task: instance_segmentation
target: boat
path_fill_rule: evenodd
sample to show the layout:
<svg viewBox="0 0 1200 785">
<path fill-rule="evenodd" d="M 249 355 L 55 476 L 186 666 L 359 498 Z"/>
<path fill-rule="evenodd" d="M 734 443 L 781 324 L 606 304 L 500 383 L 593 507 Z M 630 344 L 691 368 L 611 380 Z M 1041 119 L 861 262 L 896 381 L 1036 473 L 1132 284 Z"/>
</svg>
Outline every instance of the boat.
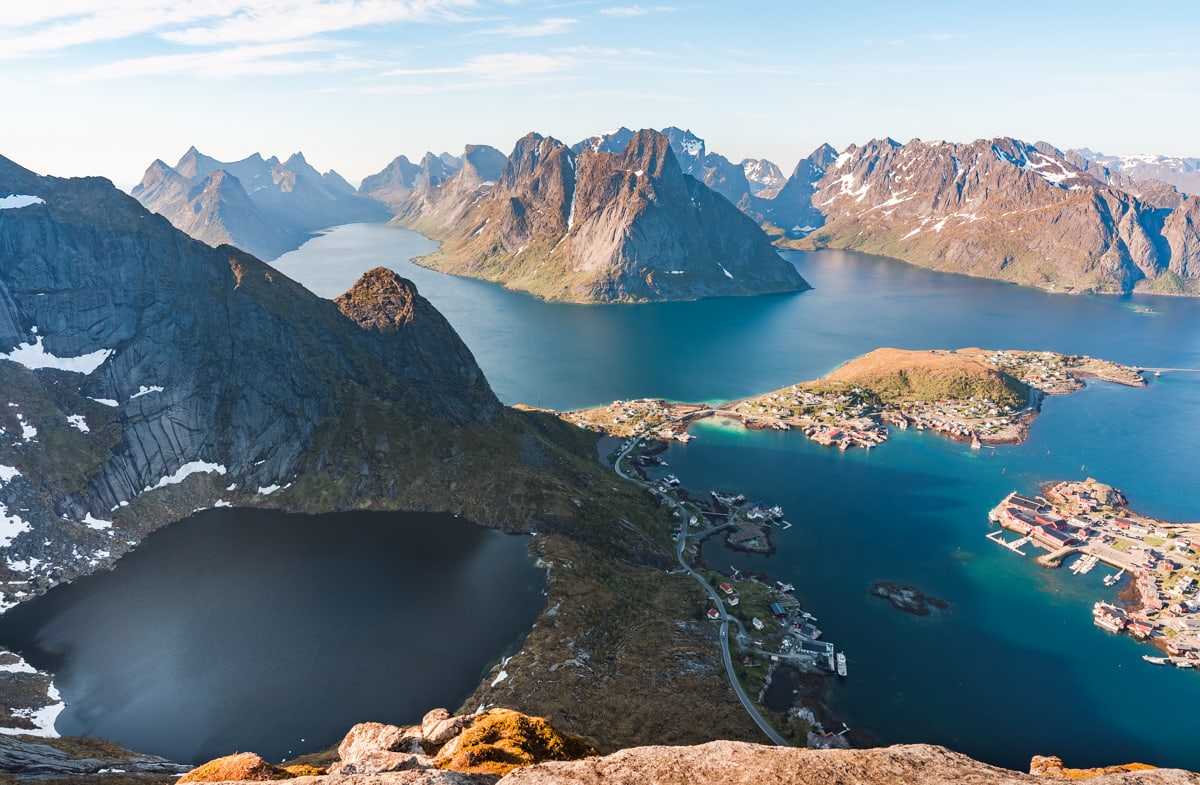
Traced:
<svg viewBox="0 0 1200 785">
<path fill-rule="evenodd" d="M 1157 369 L 1154 373 L 1154 376 L 1157 377 L 1161 377 L 1161 371 L 1157 371 Z"/>
<path fill-rule="evenodd" d="M 838 652 L 836 655 L 836 671 L 839 677 L 844 678 L 847 676 L 847 661 L 844 652 Z"/>
<path fill-rule="evenodd" d="M 1174 663 L 1175 667 L 1182 669 L 1191 669 L 1195 667 L 1194 662 L 1184 659 L 1186 660 L 1175 660 Z"/>
<path fill-rule="evenodd" d="M 1169 661 L 1169 657 L 1157 657 L 1149 655 L 1143 655 L 1142 659 L 1152 664 L 1159 665 L 1166 665 Z"/>
</svg>

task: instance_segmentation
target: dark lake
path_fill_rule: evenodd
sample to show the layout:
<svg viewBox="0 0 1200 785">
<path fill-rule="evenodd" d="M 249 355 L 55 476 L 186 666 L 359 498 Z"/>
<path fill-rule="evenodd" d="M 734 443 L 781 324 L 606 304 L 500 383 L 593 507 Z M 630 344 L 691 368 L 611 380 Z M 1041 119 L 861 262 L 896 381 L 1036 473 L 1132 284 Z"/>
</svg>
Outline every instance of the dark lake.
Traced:
<svg viewBox="0 0 1200 785">
<path fill-rule="evenodd" d="M 364 721 L 412 723 L 436 705 L 456 709 L 494 662 L 517 647 L 543 606 L 544 575 L 527 552 L 528 539 L 485 529 L 452 516 L 417 513 L 345 513 L 311 516 L 239 509 L 207 510 L 152 534 L 111 571 L 88 576 L 20 606 L 0 617 L 0 640 L 36 666 L 52 670 L 67 706 L 55 725 L 60 734 L 96 736 L 184 762 L 197 762 L 236 751 L 254 751 L 273 761 L 336 744 L 352 724 Z"/>
</svg>

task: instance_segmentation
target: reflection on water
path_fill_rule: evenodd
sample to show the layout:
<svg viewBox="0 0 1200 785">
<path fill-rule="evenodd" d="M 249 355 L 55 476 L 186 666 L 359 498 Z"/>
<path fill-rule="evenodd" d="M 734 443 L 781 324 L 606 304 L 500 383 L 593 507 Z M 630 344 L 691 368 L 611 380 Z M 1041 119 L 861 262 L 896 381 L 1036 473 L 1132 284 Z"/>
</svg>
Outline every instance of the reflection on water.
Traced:
<svg viewBox="0 0 1200 785">
<path fill-rule="evenodd" d="M 330 746 L 358 721 L 414 722 L 435 705 L 455 708 L 474 688 L 485 669 L 527 632 L 543 603 L 544 578 L 526 551 L 527 540 L 488 530 L 443 514 L 345 513 L 313 516 L 235 509 L 206 511 L 153 534 L 109 572 L 88 576 L 11 610 L 0 619 L 0 640 L 37 666 L 51 669 L 68 706 L 56 724 L 60 734 L 100 736 L 139 750 L 194 763 L 239 750 L 253 750 L 273 760 Z"/>
</svg>

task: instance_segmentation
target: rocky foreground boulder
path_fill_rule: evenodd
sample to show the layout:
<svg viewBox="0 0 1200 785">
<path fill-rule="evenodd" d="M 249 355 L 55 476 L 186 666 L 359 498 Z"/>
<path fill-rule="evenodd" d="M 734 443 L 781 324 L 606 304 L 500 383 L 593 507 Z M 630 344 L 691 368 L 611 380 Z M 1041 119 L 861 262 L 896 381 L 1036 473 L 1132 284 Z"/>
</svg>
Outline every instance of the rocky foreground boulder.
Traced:
<svg viewBox="0 0 1200 785">
<path fill-rule="evenodd" d="M 941 747 L 929 745 L 906 745 L 864 750 L 814 750 L 774 747 L 740 742 L 718 741 L 691 747 L 645 747 L 623 750 L 605 757 L 565 763 L 546 763 L 517 770 L 499 781 L 504 785 L 590 785 L 597 782 L 606 785 L 688 785 L 692 783 L 721 783 L 725 785 L 827 785 L 831 783 L 931 785 L 1013 785 L 1044 782 L 1043 778 L 994 767 Z M 1106 784 L 1127 783 L 1200 783 L 1200 774 L 1166 769 L 1118 772 L 1097 777 L 1092 781 Z"/>
<path fill-rule="evenodd" d="M 327 781 L 367 781 L 419 783 L 493 783 L 513 769 L 546 761 L 565 761 L 596 755 L 596 750 L 584 740 L 555 730 L 545 719 L 502 708 L 487 709 L 473 714 L 454 716 L 442 707 L 428 713 L 419 725 L 402 727 L 374 722 L 361 723 L 353 727 L 338 746 L 338 761 L 329 767 Z M 310 773 L 294 767 L 273 767 L 251 752 L 215 759 L 189 772 L 177 782 L 265 781 L 290 778 Z"/>
<path fill-rule="evenodd" d="M 1057 757 L 1034 757 L 1030 774 L 995 767 L 938 746 L 917 744 L 858 750 L 817 750 L 775 747 L 744 742 L 716 741 L 696 746 L 654 746 L 625 749 L 607 756 L 568 761 L 549 761 L 515 768 L 502 778 L 477 771 L 469 773 L 424 766 L 394 771 L 351 771 L 345 760 L 326 777 L 301 779 L 304 785 L 347 785 L 351 783 L 382 785 L 493 783 L 504 785 L 688 785 L 695 783 L 720 783 L 724 785 L 828 785 L 833 782 L 860 785 L 1028 785 L 1052 779 L 1090 779 L 1098 785 L 1167 785 L 1200 783 L 1200 774 L 1172 769 L 1156 769 L 1140 764 L 1092 769 L 1066 769 Z M 365 752 L 364 739 L 383 739 L 379 728 L 359 725 L 342 744 Z M 479 717 L 510 717 L 518 713 L 494 710 Z M 402 730 L 409 734 L 419 734 L 422 728 L 416 727 Z M 367 752 L 365 760 L 377 753 Z"/>
</svg>

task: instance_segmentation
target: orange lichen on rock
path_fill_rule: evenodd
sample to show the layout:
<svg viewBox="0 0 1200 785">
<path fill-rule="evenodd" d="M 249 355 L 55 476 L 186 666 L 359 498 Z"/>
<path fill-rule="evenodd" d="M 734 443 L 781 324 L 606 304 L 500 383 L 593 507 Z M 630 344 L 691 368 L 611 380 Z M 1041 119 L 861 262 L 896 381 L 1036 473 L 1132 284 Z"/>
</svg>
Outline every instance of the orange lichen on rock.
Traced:
<svg viewBox="0 0 1200 785">
<path fill-rule="evenodd" d="M 594 748 L 583 739 L 556 731 L 544 718 L 528 716 L 515 711 L 496 708 L 482 713 L 457 737 L 445 745 L 436 757 L 435 764 L 440 768 L 471 774 L 503 775 L 514 769 L 546 761 L 561 761 L 574 760 L 598 754 Z"/>
<path fill-rule="evenodd" d="M 270 764 L 254 753 L 241 753 L 212 760 L 190 771 L 177 781 L 177 785 L 196 782 L 219 782 L 243 780 L 261 781 L 287 779 L 296 775 Z"/>
<path fill-rule="evenodd" d="M 1153 770 L 1158 767 L 1140 763 L 1133 763 L 1103 767 L 1080 769 L 1064 767 L 1061 759 L 1056 756 L 1033 756 L 1030 767 L 1030 774 L 1051 779 L 1078 780 L 1090 779 L 1106 775 L 1129 772 Z"/>
</svg>

